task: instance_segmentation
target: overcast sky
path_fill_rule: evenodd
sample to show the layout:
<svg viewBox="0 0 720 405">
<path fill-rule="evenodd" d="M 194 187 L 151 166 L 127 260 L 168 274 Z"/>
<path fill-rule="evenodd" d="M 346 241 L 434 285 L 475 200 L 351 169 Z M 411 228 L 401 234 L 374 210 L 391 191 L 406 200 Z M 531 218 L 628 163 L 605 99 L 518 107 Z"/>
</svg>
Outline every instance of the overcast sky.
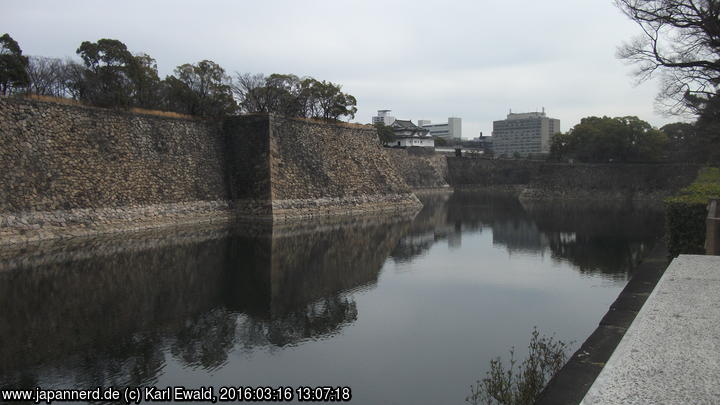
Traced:
<svg viewBox="0 0 720 405">
<path fill-rule="evenodd" d="M 504 119 L 510 108 L 515 112 L 535 111 L 545 107 L 549 116 L 560 119 L 563 132 L 590 115 L 635 115 L 657 126 L 679 119 L 658 114 L 654 109 L 657 81 L 636 85 L 632 69 L 614 56 L 618 45 L 639 33 L 639 29 L 613 5 L 611 0 L 554 0 L 372 1 L 368 0 L 158 1 L 52 1 L 2 0 L 2 32 L 8 32 L 20 45 L 25 54 L 58 57 L 74 56 L 81 41 L 110 38 L 122 40 L 133 53 L 144 52 L 155 58 L 162 78 L 180 64 L 208 59 L 218 62 L 227 72 L 280 73 L 307 75 L 341 84 L 344 91 L 357 97 L 359 111 L 353 121 L 368 123 L 378 109 L 392 109 L 392 115 L 400 119 L 446 121 L 448 116 L 462 117 L 464 138 L 491 134 L 493 120 Z"/>
</svg>

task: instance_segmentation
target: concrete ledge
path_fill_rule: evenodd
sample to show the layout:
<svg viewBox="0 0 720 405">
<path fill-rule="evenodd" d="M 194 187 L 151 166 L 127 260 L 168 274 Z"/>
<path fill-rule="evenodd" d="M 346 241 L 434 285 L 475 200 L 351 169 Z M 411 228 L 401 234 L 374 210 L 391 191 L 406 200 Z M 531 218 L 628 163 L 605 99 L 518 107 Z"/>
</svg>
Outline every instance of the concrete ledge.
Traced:
<svg viewBox="0 0 720 405">
<path fill-rule="evenodd" d="M 715 404 L 720 400 L 720 296 L 720 257 L 681 255 L 671 263 L 581 403 L 585 405 L 604 404 Z"/>
<path fill-rule="evenodd" d="M 542 392 L 535 405 L 576 405 L 581 401 L 603 368 L 641 308 L 667 267 L 667 250 L 663 239 L 660 239 L 650 253 L 643 260 L 635 270 L 631 279 L 602 319 L 596 329 L 573 355 L 568 361 L 558 375 L 553 378 Z"/>
</svg>

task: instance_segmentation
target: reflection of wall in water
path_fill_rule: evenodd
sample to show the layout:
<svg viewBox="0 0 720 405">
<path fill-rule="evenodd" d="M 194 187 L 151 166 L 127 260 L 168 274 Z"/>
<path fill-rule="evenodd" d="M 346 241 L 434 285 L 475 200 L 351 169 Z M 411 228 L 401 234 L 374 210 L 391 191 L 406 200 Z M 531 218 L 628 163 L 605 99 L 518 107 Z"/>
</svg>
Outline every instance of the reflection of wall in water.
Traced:
<svg viewBox="0 0 720 405">
<path fill-rule="evenodd" d="M 437 242 L 446 239 L 453 239 L 449 243 L 454 247 L 459 246 L 460 235 L 454 224 L 448 224 L 448 202 L 452 194 L 448 192 L 438 192 L 440 193 L 421 194 L 417 197 L 423 202 L 423 208 L 414 219 L 405 235 L 400 239 L 390 256 L 398 262 L 408 261 L 425 253 Z"/>
<path fill-rule="evenodd" d="M 0 359 L 0 385 L 37 385 L 39 379 L 71 377 L 73 385 L 86 386 L 151 383 L 162 367 L 166 349 L 182 362 L 206 368 L 216 367 L 225 361 L 230 350 L 237 346 L 296 344 L 303 339 L 323 337 L 357 318 L 355 303 L 344 291 L 375 283 L 382 263 L 407 227 L 407 223 L 397 219 L 378 219 L 357 225 L 347 224 L 322 229 L 312 228 L 309 234 L 297 229 L 290 233 L 273 231 L 274 237 L 228 236 L 228 230 L 209 231 L 195 243 L 153 245 L 157 235 L 150 241 L 143 241 L 140 235 L 128 235 L 127 245 L 137 247 L 147 243 L 152 248 L 117 251 L 122 240 L 114 239 L 104 245 L 88 241 L 90 252 L 77 245 L 60 255 L 57 248 L 52 254 L 69 260 L 47 260 L 40 255 L 33 256 L 30 262 L 0 271 Z M 94 354 L 92 359 L 83 356 L 86 351 Z M 254 336 L 254 341 L 242 340 Z"/>
<path fill-rule="evenodd" d="M 338 291 L 376 283 L 379 271 L 390 252 L 407 228 L 408 223 L 389 226 L 386 222 L 379 225 L 341 226 L 319 233 L 295 234 L 291 236 L 273 237 L 272 245 L 271 278 L 271 313 L 281 315 L 290 308 L 328 296 Z"/>
<path fill-rule="evenodd" d="M 532 222 L 526 221 L 503 221 L 492 224 L 493 240 L 493 244 L 506 246 L 509 253 L 519 252 L 528 252 L 541 253 L 547 250 L 550 245 L 547 235 L 541 233 L 537 226 Z"/>
</svg>

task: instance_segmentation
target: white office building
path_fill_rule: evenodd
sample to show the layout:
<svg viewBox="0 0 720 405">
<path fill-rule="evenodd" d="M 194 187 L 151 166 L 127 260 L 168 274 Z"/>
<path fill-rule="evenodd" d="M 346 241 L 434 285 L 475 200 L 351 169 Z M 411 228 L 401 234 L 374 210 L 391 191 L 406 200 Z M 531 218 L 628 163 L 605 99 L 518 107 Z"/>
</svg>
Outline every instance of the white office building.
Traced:
<svg viewBox="0 0 720 405">
<path fill-rule="evenodd" d="M 429 130 L 429 135 L 435 137 L 443 138 L 449 140 L 455 138 L 459 139 L 462 135 L 462 120 L 458 117 L 449 117 L 447 123 L 432 124 L 430 120 L 418 120 L 418 126 Z"/>
<path fill-rule="evenodd" d="M 395 117 L 389 116 L 388 113 L 392 110 L 378 110 L 378 115 L 372 117 L 372 124 L 374 125 L 378 123 L 382 123 L 387 126 L 388 126 L 392 125 L 395 121 Z"/>
<path fill-rule="evenodd" d="M 505 120 L 494 121 L 492 137 L 493 149 L 496 156 L 504 155 L 509 157 L 517 154 L 525 156 L 531 153 L 549 153 L 551 143 L 551 139 L 554 134 L 561 132 L 560 127 L 560 120 L 547 117 L 543 108 L 543 112 L 515 113 L 510 112 Z"/>
</svg>

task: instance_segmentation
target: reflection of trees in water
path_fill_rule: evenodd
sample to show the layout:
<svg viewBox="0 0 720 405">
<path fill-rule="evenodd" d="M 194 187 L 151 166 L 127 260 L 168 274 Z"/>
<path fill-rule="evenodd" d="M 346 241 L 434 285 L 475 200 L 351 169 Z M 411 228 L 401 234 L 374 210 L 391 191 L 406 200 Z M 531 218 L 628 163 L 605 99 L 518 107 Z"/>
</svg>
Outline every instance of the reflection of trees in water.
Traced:
<svg viewBox="0 0 720 405">
<path fill-rule="evenodd" d="M 494 238 L 500 235 L 500 245 L 504 237 L 509 239 L 505 245 L 517 250 L 522 244 L 513 242 L 512 231 L 532 224 L 516 198 L 509 195 L 493 195 L 485 193 L 462 191 L 457 191 L 451 194 L 444 194 L 419 196 L 424 205 L 422 210 L 416 217 L 409 230 L 392 252 L 391 257 L 397 261 L 409 261 L 423 254 L 437 242 L 447 240 L 450 247 L 459 247 L 462 242 L 462 233 L 479 231 L 486 227 L 492 227 Z M 503 229 L 507 231 L 503 237 Z"/>
<path fill-rule="evenodd" d="M 568 260 L 583 273 L 594 273 L 599 272 L 610 275 L 616 275 L 624 277 L 647 253 L 655 239 L 651 238 L 643 241 L 630 241 L 626 238 L 614 238 L 583 235 L 577 235 L 571 240 L 563 240 L 560 233 L 550 233 L 550 248 L 555 258 Z"/>
<path fill-rule="evenodd" d="M 542 253 L 546 251 L 549 245 L 548 236 L 540 231 L 535 223 L 528 220 L 524 221 L 520 220 L 511 220 L 507 221 L 499 221 L 492 225 L 493 235 L 493 244 L 505 246 L 509 253 L 524 252 L 537 252 Z"/>
<path fill-rule="evenodd" d="M 171 345 L 171 353 L 185 364 L 206 369 L 214 369 L 224 364 L 228 358 L 228 354 L 235 344 L 236 316 L 223 308 L 216 308 L 185 320 L 183 325 L 174 334 L 174 339 Z"/>
<path fill-rule="evenodd" d="M 162 338 L 151 333 L 137 333 L 120 342 L 117 346 L 88 347 L 82 352 L 63 353 L 43 363 L 30 366 L 20 365 L 16 368 L 7 368 L 0 376 L 0 386 L 6 387 L 32 389 L 38 386 L 42 387 L 53 386 L 65 388 L 72 387 L 81 387 L 92 388 L 100 386 L 135 386 L 156 384 L 159 372 L 165 366 L 165 357 L 162 351 Z"/>
<path fill-rule="evenodd" d="M 227 231 L 197 239 L 202 241 L 176 245 L 166 243 L 152 248 L 123 251 L 116 240 L 108 244 L 105 256 L 102 243 L 93 242 L 90 252 L 76 245 L 61 254 L 55 249 L 53 259 L 36 255 L 27 263 L 0 272 L 0 359 L 0 386 L 45 385 L 86 387 L 154 384 L 161 372 L 167 352 L 187 366 L 211 369 L 223 366 L 234 347 L 283 346 L 331 335 L 358 318 L 356 304 L 343 291 L 374 283 L 385 259 L 407 226 L 407 221 L 380 218 L 360 225 L 346 224 L 306 232 L 301 228 L 287 234 L 247 237 L 238 235 L 227 237 Z M 135 240 L 127 245 L 142 246 L 142 241 Z"/>
<path fill-rule="evenodd" d="M 409 261 L 427 251 L 436 242 L 447 239 L 460 243 L 462 232 L 476 232 L 486 228 L 492 228 L 493 244 L 505 247 L 509 253 L 525 252 L 541 254 L 547 252 L 555 259 L 569 261 L 582 272 L 599 272 L 623 277 L 646 253 L 663 231 L 662 212 L 624 202 L 602 203 L 544 201 L 520 202 L 514 195 L 501 195 L 475 191 L 457 191 L 448 198 L 423 201 L 426 205 L 391 255 L 397 260 Z"/>
<path fill-rule="evenodd" d="M 581 272 L 599 272 L 610 275 L 625 275 L 637 264 L 663 233 L 664 222 L 662 212 L 648 207 L 638 206 L 628 202 L 624 203 L 583 205 L 575 204 L 559 204 L 555 202 L 534 202 L 525 204 L 525 208 L 533 218 L 540 231 L 547 235 L 553 257 L 568 260 L 579 268 Z"/>
<path fill-rule="evenodd" d="M 247 317 L 239 322 L 238 329 L 241 335 L 239 341 L 243 349 L 253 349 L 259 346 L 281 346 L 294 345 L 306 340 L 329 336 L 338 332 L 341 328 L 357 319 L 357 310 L 356 303 L 350 298 L 345 298 L 338 296 L 324 298 L 312 303 L 307 304 L 296 310 L 286 314 L 282 317 L 266 319 L 260 319 L 252 317 Z"/>
</svg>

